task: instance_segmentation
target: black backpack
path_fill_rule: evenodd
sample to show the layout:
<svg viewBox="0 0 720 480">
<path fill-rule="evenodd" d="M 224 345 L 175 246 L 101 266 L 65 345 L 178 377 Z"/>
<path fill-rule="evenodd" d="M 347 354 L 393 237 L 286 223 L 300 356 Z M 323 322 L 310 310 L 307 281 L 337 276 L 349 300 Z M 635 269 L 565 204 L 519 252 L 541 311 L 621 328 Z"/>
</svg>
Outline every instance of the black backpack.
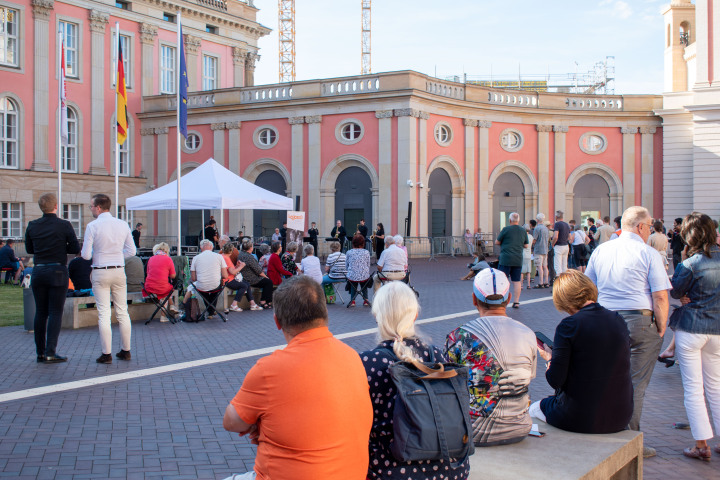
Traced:
<svg viewBox="0 0 720 480">
<path fill-rule="evenodd" d="M 397 361 L 388 368 L 397 391 L 393 414 L 393 424 L 394 438 L 390 445 L 393 455 L 400 461 L 443 460 L 455 468 L 463 464 L 474 451 L 472 428 L 469 414 L 468 367 L 453 363 L 436 363 L 433 349 L 430 345 L 431 362 L 425 363 L 417 361 L 413 362 L 399 361 L 391 349 L 387 349 Z M 451 463 L 452 458 L 459 459 L 457 463 Z"/>
</svg>

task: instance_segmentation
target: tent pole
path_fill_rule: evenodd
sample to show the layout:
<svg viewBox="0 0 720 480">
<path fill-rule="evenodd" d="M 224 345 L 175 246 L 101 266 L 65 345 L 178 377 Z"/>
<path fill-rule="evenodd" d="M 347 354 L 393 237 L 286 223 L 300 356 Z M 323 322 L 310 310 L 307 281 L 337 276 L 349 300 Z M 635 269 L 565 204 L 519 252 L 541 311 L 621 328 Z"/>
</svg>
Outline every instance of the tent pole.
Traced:
<svg viewBox="0 0 720 480">
<path fill-rule="evenodd" d="M 224 232 L 224 209 L 221 208 L 220 211 L 220 236 L 222 236 Z"/>
</svg>

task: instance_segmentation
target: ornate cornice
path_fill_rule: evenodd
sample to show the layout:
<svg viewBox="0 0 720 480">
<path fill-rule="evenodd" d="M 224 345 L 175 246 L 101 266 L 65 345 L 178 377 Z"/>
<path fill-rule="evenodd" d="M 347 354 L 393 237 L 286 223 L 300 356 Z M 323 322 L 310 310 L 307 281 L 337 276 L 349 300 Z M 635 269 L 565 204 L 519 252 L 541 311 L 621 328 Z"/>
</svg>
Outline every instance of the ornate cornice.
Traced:
<svg viewBox="0 0 720 480">
<path fill-rule="evenodd" d="M 477 127 L 478 125 L 478 120 L 474 119 L 470 119 L 466 118 L 467 119 L 463 119 L 463 122 L 464 126 L 471 127 Z"/>
<path fill-rule="evenodd" d="M 51 12 L 54 7 L 54 0 L 32 0 L 31 2 L 33 18 L 40 19 L 49 20 Z"/>
<path fill-rule="evenodd" d="M 249 53 L 245 49 L 238 47 L 233 47 L 232 52 L 233 64 L 237 66 L 244 66 L 247 53 Z"/>
<path fill-rule="evenodd" d="M 167 127 L 161 127 L 159 128 L 155 128 L 155 134 L 160 135 L 165 134 L 165 135 L 169 133 L 169 128 Z"/>
<path fill-rule="evenodd" d="M 551 125 L 540 124 L 536 125 L 537 132 L 550 132 L 553 130 L 553 126 Z"/>
<path fill-rule="evenodd" d="M 145 136 L 154 135 L 155 133 L 155 128 L 141 128 L 140 130 L 140 134 L 141 136 Z"/>
<path fill-rule="evenodd" d="M 393 110 L 380 110 L 375 112 L 375 116 L 379 119 L 384 118 L 391 118 L 393 115 Z"/>
<path fill-rule="evenodd" d="M 188 34 L 186 34 L 184 40 L 185 50 L 187 54 L 194 55 L 198 53 L 199 48 L 201 44 L 201 38 Z"/>
<path fill-rule="evenodd" d="M 410 108 L 405 108 L 401 109 L 395 109 L 393 114 L 397 117 L 404 117 L 408 116 L 410 117 L 419 118 L 420 115 L 420 111 L 416 109 Z"/>
<path fill-rule="evenodd" d="M 233 121 L 231 122 L 225 122 L 225 128 L 229 130 L 236 129 L 240 129 L 241 127 L 242 122 L 240 121 Z"/>
<path fill-rule="evenodd" d="M 428 112 L 420 111 L 418 117 L 419 119 L 424 120 L 428 120 L 430 115 L 429 114 Z"/>
<path fill-rule="evenodd" d="M 554 132 L 559 133 L 566 133 L 569 131 L 569 127 L 564 125 L 555 125 L 552 127 Z"/>
<path fill-rule="evenodd" d="M 156 26 L 146 23 L 141 23 L 139 26 L 140 39 L 141 43 L 146 44 L 154 44 L 155 38 L 157 37 L 158 33 L 157 34 L 158 29 Z"/>
<path fill-rule="evenodd" d="M 297 116 L 299 117 L 289 117 L 288 120 L 289 124 L 292 125 L 302 124 L 305 123 L 305 117 L 301 116 Z"/>
<path fill-rule="evenodd" d="M 89 20 L 90 28 L 91 32 L 100 33 L 104 33 L 107 25 L 109 21 L 109 15 L 108 13 L 93 9 L 89 13 Z"/>
<path fill-rule="evenodd" d="M 245 68 L 254 70 L 256 61 L 259 61 L 260 56 L 256 53 L 252 52 L 248 52 L 246 55 L 245 60 Z"/>
<path fill-rule="evenodd" d="M 621 127 L 621 133 L 624 134 L 636 134 L 638 130 L 638 127 Z"/>
<path fill-rule="evenodd" d="M 656 133 L 656 127 L 652 126 L 641 126 L 639 129 L 640 133 L 643 134 L 652 134 Z"/>
<path fill-rule="evenodd" d="M 481 128 L 487 128 L 489 129 L 492 125 L 492 121 L 486 120 L 478 120 L 478 127 Z"/>
<path fill-rule="evenodd" d="M 314 115 L 312 116 L 306 116 L 305 118 L 305 122 L 309 124 L 318 124 L 322 123 L 322 116 L 320 115 Z"/>
<path fill-rule="evenodd" d="M 224 130 L 226 127 L 226 126 L 225 122 L 222 122 L 218 123 L 211 123 L 211 125 L 210 126 L 212 131 L 220 130 Z"/>
</svg>

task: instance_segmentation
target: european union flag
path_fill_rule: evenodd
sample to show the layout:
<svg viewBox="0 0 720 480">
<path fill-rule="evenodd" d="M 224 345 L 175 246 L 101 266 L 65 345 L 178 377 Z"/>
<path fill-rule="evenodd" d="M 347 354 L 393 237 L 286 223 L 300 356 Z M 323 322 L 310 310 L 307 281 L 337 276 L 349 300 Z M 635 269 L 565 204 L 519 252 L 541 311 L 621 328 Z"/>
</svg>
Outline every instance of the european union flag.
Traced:
<svg viewBox="0 0 720 480">
<path fill-rule="evenodd" d="M 180 32 L 180 58 L 179 81 L 179 95 L 180 99 L 179 104 L 179 130 L 186 139 L 187 137 L 187 113 L 188 91 L 188 81 L 187 72 L 184 49 L 184 41 L 182 33 L 182 26 L 179 24 Z"/>
</svg>

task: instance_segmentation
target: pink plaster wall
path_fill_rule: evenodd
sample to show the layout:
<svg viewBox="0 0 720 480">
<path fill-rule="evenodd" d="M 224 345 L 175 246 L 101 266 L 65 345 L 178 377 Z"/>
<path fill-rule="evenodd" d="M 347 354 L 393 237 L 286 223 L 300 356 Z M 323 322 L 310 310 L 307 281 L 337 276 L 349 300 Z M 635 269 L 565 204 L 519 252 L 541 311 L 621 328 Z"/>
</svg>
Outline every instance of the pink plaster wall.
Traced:
<svg viewBox="0 0 720 480">
<path fill-rule="evenodd" d="M 292 151 L 292 147 L 291 126 L 288 122 L 287 118 L 276 119 L 257 121 L 243 121 L 240 131 L 240 170 L 241 174 L 255 161 L 262 158 L 271 158 L 276 160 L 283 164 L 292 175 L 291 155 Z M 273 148 L 267 149 L 261 149 L 256 147 L 253 142 L 253 135 L 256 129 L 262 125 L 273 125 L 277 129 L 279 137 L 277 143 Z M 288 184 L 287 188 L 291 188 Z"/>
<path fill-rule="evenodd" d="M 198 152 L 192 153 L 192 154 L 184 152 L 182 154 L 182 162 L 191 161 L 201 164 L 214 156 L 214 132 L 207 123 L 202 125 L 188 125 L 188 131 L 195 131 L 202 136 L 202 145 Z M 222 165 L 227 167 L 227 162 L 222 158 L 217 158 L 216 161 Z M 174 135 L 169 142 L 176 143 Z M 174 166 L 176 164 L 169 159 Z M 176 159 L 173 155 L 172 160 Z M 227 148 L 225 151 L 227 157 Z M 182 140 L 184 143 L 184 138 Z"/>
<path fill-rule="evenodd" d="M 335 158 L 345 154 L 359 154 L 371 163 L 377 172 L 379 167 L 378 158 L 378 145 L 379 133 L 378 120 L 372 111 L 338 115 L 323 115 L 321 127 L 321 172 L 324 172 L 327 167 Z M 337 140 L 335 131 L 338 124 L 350 118 L 356 119 L 363 125 L 364 133 L 360 141 L 352 145 L 344 145 Z M 393 145 L 398 141 L 393 137 Z"/>
<path fill-rule="evenodd" d="M 488 176 L 492 175 L 493 170 L 501 163 L 508 160 L 514 160 L 519 161 L 526 165 L 537 179 L 538 146 L 537 131 L 535 124 L 530 125 L 498 122 L 493 122 L 489 132 L 489 169 Z M 507 128 L 513 128 L 519 130 L 523 136 L 523 146 L 518 152 L 508 152 L 503 149 L 500 143 L 500 134 Z"/>
<path fill-rule="evenodd" d="M 570 127 L 566 137 L 566 180 L 570 176 L 575 169 L 580 166 L 589 163 L 601 163 L 609 167 L 616 173 L 619 178 L 622 178 L 622 134 L 619 128 L 609 127 L 583 127 Z M 589 132 L 598 132 L 604 135 L 608 143 L 606 150 L 602 153 L 595 155 L 584 153 L 580 147 L 579 141 L 581 136 Z"/>
<path fill-rule="evenodd" d="M 465 143 L 465 129 L 462 118 L 458 118 L 436 115 L 431 115 L 427 122 L 427 167 L 429 168 L 432 161 L 439 156 L 449 156 L 454 160 L 464 175 L 465 165 L 464 153 Z M 453 133 L 453 139 L 449 146 L 442 146 L 437 143 L 434 133 L 437 123 L 442 121 L 447 122 L 450 126 Z"/>
<path fill-rule="evenodd" d="M 653 151 L 654 155 L 653 162 L 654 166 L 653 171 L 653 181 L 654 199 L 651 213 L 656 218 L 663 218 L 664 213 L 663 208 L 663 131 L 662 127 L 658 127 L 653 139 Z"/>
<path fill-rule="evenodd" d="M 218 82 L 218 88 L 229 88 L 233 86 L 233 71 L 234 67 L 232 59 L 231 47 L 218 44 L 206 41 L 202 41 L 198 55 L 197 75 L 198 83 L 198 87 L 202 89 L 202 53 L 210 53 L 219 57 L 218 64 L 219 71 Z"/>
<path fill-rule="evenodd" d="M 635 195 L 635 205 L 642 205 L 642 153 L 641 149 L 642 141 L 641 143 L 642 137 L 639 133 L 635 135 Z M 649 208 L 651 206 L 645 206 Z"/>
</svg>

